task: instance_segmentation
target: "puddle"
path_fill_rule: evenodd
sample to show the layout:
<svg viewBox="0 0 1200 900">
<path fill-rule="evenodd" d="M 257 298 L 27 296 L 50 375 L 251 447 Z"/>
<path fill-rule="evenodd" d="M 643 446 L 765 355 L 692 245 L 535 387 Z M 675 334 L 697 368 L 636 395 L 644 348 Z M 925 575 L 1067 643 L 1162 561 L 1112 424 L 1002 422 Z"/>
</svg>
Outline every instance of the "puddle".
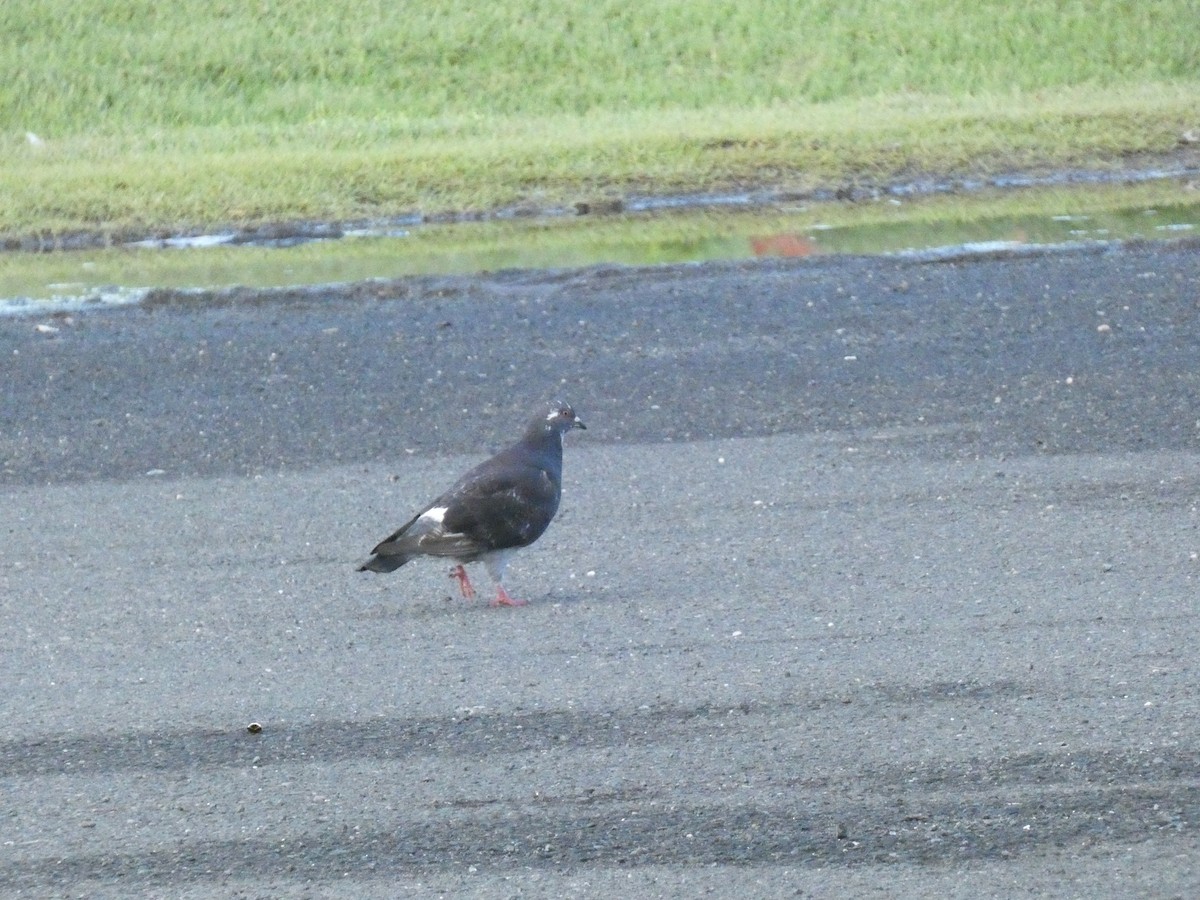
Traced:
<svg viewBox="0 0 1200 900">
<path fill-rule="evenodd" d="M 25 314 L 139 303 L 151 288 L 270 287 L 354 282 L 411 275 L 461 274 L 517 268 L 550 269 L 606 264 L 642 265 L 842 254 L 888 254 L 930 260 L 998 253 L 1047 252 L 1051 249 L 1101 245 L 1134 239 L 1167 240 L 1200 234 L 1200 202 L 1088 214 L 1002 215 L 969 221 L 897 222 L 835 226 L 815 221 L 822 207 L 766 208 L 715 213 L 710 209 L 661 210 L 616 216 L 510 220 L 400 227 L 394 223 L 383 233 L 366 229 L 356 232 L 332 229 L 325 240 L 277 234 L 270 245 L 239 243 L 235 235 L 215 235 L 113 248 L 36 254 L 0 254 L 0 314 Z"/>
<path fill-rule="evenodd" d="M 403 237 L 422 226 L 538 219 L 552 219 L 595 214 L 697 212 L 786 208 L 790 205 L 847 202 L 859 203 L 891 199 L 916 200 L 949 195 L 972 196 L 985 192 L 1094 186 L 1127 187 L 1158 182 L 1176 182 L 1200 176 L 1200 167 L 1181 165 L 1175 167 L 1107 170 L 1065 170 L 1042 174 L 1012 173 L 983 178 L 928 178 L 877 185 L 858 184 L 796 192 L 765 189 L 759 191 L 640 196 L 548 207 L 517 206 L 483 213 L 443 213 L 428 218 L 417 213 L 396 217 L 378 223 L 344 227 L 334 223 L 298 223 L 270 225 L 238 231 L 131 240 L 123 246 L 150 249 L 198 249 L 223 245 L 289 247 L 308 242 L 358 237 Z M 19 243 L 26 250 L 88 249 L 97 236 L 78 235 L 65 246 Z"/>
</svg>

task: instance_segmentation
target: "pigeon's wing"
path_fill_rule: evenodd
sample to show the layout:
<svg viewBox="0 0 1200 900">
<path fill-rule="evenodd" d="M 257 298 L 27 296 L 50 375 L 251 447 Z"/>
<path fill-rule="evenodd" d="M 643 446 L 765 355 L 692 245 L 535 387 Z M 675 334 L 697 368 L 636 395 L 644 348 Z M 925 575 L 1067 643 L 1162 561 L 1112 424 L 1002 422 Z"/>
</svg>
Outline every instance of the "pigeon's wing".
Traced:
<svg viewBox="0 0 1200 900">
<path fill-rule="evenodd" d="M 536 540 L 546 529 L 557 511 L 560 495 L 558 482 L 546 470 L 533 466 L 482 467 L 465 478 L 447 495 L 444 523 L 447 533 L 466 536 L 482 548 L 481 552 L 525 546 Z"/>
<path fill-rule="evenodd" d="M 557 510 L 559 496 L 557 487 L 547 472 L 537 469 L 479 468 L 466 476 L 451 489 L 373 549 L 374 555 L 410 557 L 424 555 L 470 560 L 490 551 L 528 545 L 543 533 Z"/>
<path fill-rule="evenodd" d="M 442 556 L 469 559 L 485 551 L 468 534 L 457 532 L 447 527 L 445 520 L 447 509 L 436 501 L 379 544 L 371 551 L 374 556 L 413 558 L 422 555 Z"/>
</svg>

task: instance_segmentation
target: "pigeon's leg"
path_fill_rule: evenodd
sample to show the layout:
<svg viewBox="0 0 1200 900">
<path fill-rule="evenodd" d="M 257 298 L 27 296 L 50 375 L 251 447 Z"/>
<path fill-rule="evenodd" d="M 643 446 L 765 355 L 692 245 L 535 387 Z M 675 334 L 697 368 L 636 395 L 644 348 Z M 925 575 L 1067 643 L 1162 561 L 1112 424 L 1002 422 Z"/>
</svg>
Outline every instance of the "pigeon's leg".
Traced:
<svg viewBox="0 0 1200 900">
<path fill-rule="evenodd" d="M 503 576 L 511 555 L 511 551 L 500 551 L 489 554 L 483 558 L 489 574 L 497 587 L 497 597 L 490 605 L 494 607 L 505 606 L 523 606 L 527 602 L 523 600 L 518 600 L 510 596 L 505 589 L 502 582 Z"/>
<path fill-rule="evenodd" d="M 515 599 L 509 595 L 502 585 L 497 585 L 497 597 L 491 604 L 492 607 L 508 606 L 513 607 L 526 605 L 527 601 Z"/>
<path fill-rule="evenodd" d="M 469 599 L 475 597 L 475 591 L 469 579 L 467 572 L 461 563 L 451 570 L 449 577 L 458 581 L 461 594 L 464 598 Z"/>
</svg>

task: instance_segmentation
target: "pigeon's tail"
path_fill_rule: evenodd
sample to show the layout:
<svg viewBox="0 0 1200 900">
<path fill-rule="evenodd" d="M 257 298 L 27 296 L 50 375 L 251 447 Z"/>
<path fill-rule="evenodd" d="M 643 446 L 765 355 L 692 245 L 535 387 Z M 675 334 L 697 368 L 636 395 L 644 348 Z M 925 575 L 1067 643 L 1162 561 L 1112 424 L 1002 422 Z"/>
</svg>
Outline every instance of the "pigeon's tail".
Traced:
<svg viewBox="0 0 1200 900">
<path fill-rule="evenodd" d="M 411 557 L 398 554 L 390 555 L 375 554 L 358 566 L 357 571 L 370 571 L 380 573 L 388 573 L 396 570 L 409 561 Z"/>
</svg>

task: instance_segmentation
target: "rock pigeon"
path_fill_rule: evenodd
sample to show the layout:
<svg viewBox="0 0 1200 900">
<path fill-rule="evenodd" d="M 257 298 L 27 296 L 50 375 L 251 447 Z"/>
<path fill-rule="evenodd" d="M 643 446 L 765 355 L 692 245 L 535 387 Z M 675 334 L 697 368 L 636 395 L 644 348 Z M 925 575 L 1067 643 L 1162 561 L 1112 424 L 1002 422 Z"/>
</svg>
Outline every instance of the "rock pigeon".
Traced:
<svg viewBox="0 0 1200 900">
<path fill-rule="evenodd" d="M 555 401 L 543 406 L 532 418 L 520 440 L 468 472 L 397 531 L 377 545 L 358 571 L 391 572 L 420 555 L 453 559 L 457 564 L 450 574 L 466 599 L 475 594 L 463 564 L 482 560 L 498 590 L 493 606 L 516 606 L 525 604 L 507 594 L 501 579 L 513 551 L 533 543 L 545 531 L 558 509 L 561 491 L 563 433 L 586 427 L 569 404 Z"/>
</svg>

